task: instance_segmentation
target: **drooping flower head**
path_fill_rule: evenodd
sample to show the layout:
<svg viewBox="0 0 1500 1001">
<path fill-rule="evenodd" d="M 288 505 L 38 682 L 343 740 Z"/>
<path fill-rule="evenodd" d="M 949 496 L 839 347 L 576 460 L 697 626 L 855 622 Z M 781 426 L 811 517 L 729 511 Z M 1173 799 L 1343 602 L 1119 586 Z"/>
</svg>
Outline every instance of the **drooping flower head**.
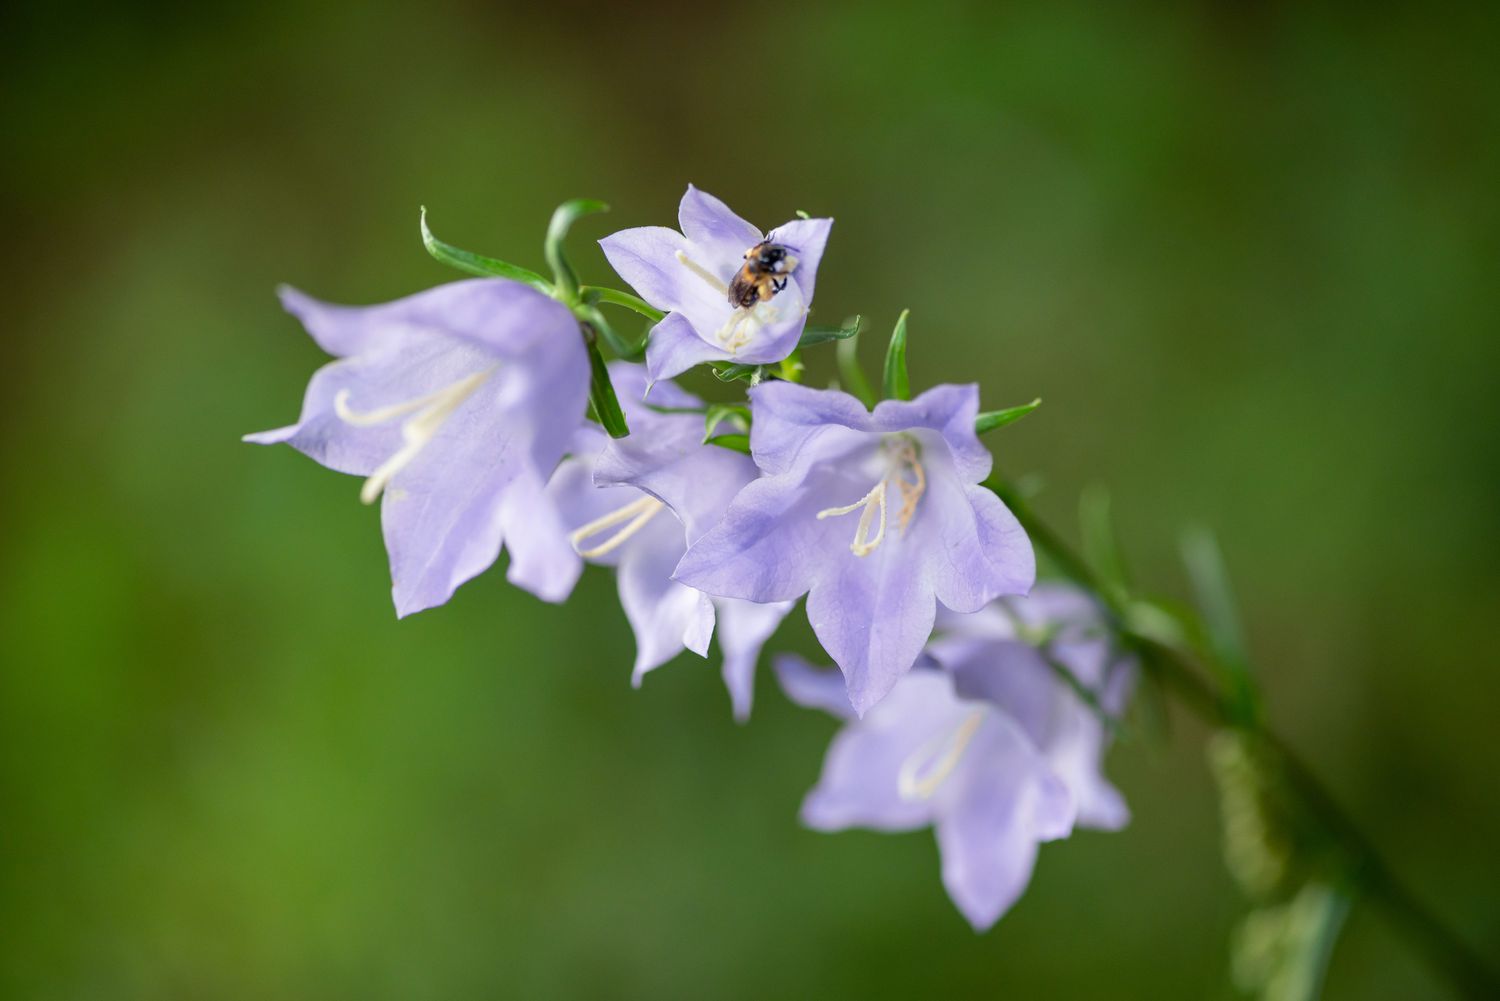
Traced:
<svg viewBox="0 0 1500 1001">
<path fill-rule="evenodd" d="M 740 491 L 719 523 L 692 544 L 676 571 L 677 580 L 715 595 L 765 602 L 793 600 L 806 592 L 808 619 L 822 644 L 844 673 L 852 706 L 860 715 L 878 702 L 915 661 L 932 630 L 937 602 L 958 612 L 974 612 L 998 596 L 1027 593 L 1035 577 L 1032 546 L 1012 514 L 991 492 L 976 485 L 988 474 L 992 461 L 973 430 L 979 397 L 976 386 L 941 385 L 910 401 L 884 401 L 871 412 L 850 395 L 777 381 L 752 388 L 752 456 L 764 475 Z"/>
<path fill-rule="evenodd" d="M 620 600 L 637 639 L 637 654 L 631 680 L 638 687 L 644 675 L 686 649 L 705 657 L 717 622 L 724 677 L 737 719 L 747 719 L 752 702 L 754 673 L 761 647 L 790 609 L 790 602 L 766 604 L 709 596 L 671 578 L 688 545 L 718 520 L 738 490 L 758 475 L 749 456 L 704 442 L 704 417 L 698 412 L 703 403 L 671 382 L 655 385 L 650 407 L 644 402 L 649 382 L 642 366 L 615 361 L 608 370 L 633 432 L 629 437 L 611 441 L 597 428 L 585 427 L 576 434 L 573 448 L 548 485 L 548 495 L 562 514 L 572 545 L 583 559 L 616 567 Z"/>
<path fill-rule="evenodd" d="M 782 361 L 797 347 L 813 297 L 816 275 L 833 220 L 829 219 L 796 219 L 764 233 L 734 213 L 720 200 L 689 185 L 678 210 L 681 233 L 664 227 L 642 227 L 620 231 L 600 241 L 611 266 L 651 305 L 669 314 L 652 329 L 646 360 L 652 380 L 670 378 L 706 361 L 727 360 L 749 364 L 767 364 Z M 736 276 L 748 267 L 756 279 L 756 295 L 747 295 L 744 283 L 736 285 Z M 772 246 L 752 255 L 766 243 Z"/>
<path fill-rule="evenodd" d="M 989 928 L 1018 898 L 1029 881 L 1040 842 L 1067 836 L 1075 825 L 1116 830 L 1129 818 L 1121 796 L 1103 776 L 1099 764 L 1108 739 L 1100 714 L 1117 715 L 1123 708 L 1133 673 L 1132 663 L 1112 652 L 1092 602 L 1071 588 L 1041 587 L 1029 599 L 1005 599 L 972 615 L 945 614 L 920 666 L 898 682 L 887 697 L 861 719 L 855 719 L 840 678 L 793 657 L 779 658 L 776 667 L 784 689 L 799 704 L 824 710 L 848 721 L 829 747 L 820 780 L 804 801 L 801 817 L 808 826 L 829 832 L 858 826 L 895 832 L 933 825 L 939 843 L 944 884 L 955 904 L 977 929 Z M 1092 706 L 1047 661 L 1049 657 L 1088 691 Z"/>
<path fill-rule="evenodd" d="M 288 443 L 329 468 L 367 478 L 360 495 L 367 504 L 382 499 L 382 525 L 391 565 L 395 606 L 401 616 L 446 602 L 458 586 L 492 565 L 504 544 L 510 551 L 509 580 L 549 601 L 561 601 L 570 592 L 580 567 L 542 490 L 582 419 L 589 388 L 589 366 L 577 322 L 566 307 L 525 285 L 501 279 L 477 279 L 444 285 L 391 303 L 368 307 L 334 306 L 284 288 L 281 299 L 323 349 L 339 358 L 313 374 L 297 424 L 245 437 L 256 444 Z"/>
<path fill-rule="evenodd" d="M 1075 804 L 1067 788 L 1009 713 L 989 701 L 961 698 L 949 673 L 925 666 L 905 675 L 876 707 L 856 719 L 837 673 L 817 670 L 795 657 L 781 657 L 775 664 L 784 689 L 797 704 L 825 710 L 848 721 L 829 746 L 818 785 L 805 798 L 800 817 L 812 829 L 831 832 L 857 827 L 894 832 L 934 826 L 941 854 L 943 883 L 954 903 L 977 930 L 989 928 L 1019 897 L 1029 881 L 1039 842 L 1065 837 L 1074 825 Z"/>
</svg>

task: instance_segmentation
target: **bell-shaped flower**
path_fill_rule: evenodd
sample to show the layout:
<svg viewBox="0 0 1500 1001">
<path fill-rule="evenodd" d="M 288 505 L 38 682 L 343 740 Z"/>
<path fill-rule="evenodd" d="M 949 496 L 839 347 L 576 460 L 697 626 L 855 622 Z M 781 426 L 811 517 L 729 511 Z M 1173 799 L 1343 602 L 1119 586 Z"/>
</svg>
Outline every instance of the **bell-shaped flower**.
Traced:
<svg viewBox="0 0 1500 1001">
<path fill-rule="evenodd" d="M 796 219 L 764 233 L 734 213 L 720 200 L 689 185 L 679 207 L 680 232 L 664 227 L 642 227 L 621 231 L 599 241 L 611 265 L 649 304 L 669 314 L 652 329 L 645 360 L 652 380 L 670 378 L 706 361 L 725 360 L 748 364 L 767 364 L 782 361 L 796 348 L 812 301 L 817 271 L 832 224 L 832 219 Z"/>
<path fill-rule="evenodd" d="M 339 358 L 313 374 L 297 424 L 245 437 L 256 444 L 287 443 L 329 468 L 366 478 L 360 497 L 367 503 L 382 499 L 382 526 L 391 566 L 395 607 L 401 616 L 446 602 L 458 586 L 492 565 L 503 545 L 510 551 L 509 580 L 552 602 L 568 596 L 580 569 L 552 508 L 545 501 L 544 486 L 583 418 L 589 387 L 589 365 L 576 320 L 565 306 L 526 286 L 502 279 L 476 279 L 444 285 L 391 303 L 367 307 L 335 306 L 284 288 L 281 301 L 325 351 Z"/>
<path fill-rule="evenodd" d="M 977 386 L 941 385 L 910 401 L 884 401 L 871 412 L 850 395 L 775 381 L 752 388 L 751 454 L 764 475 L 740 491 L 719 523 L 691 545 L 675 574 L 677 580 L 711 594 L 760 602 L 788 601 L 807 593 L 807 615 L 819 640 L 844 673 L 852 706 L 860 715 L 878 702 L 915 661 L 932 630 L 937 603 L 958 612 L 974 612 L 998 596 L 1025 594 L 1034 582 L 1033 550 L 1019 523 L 993 493 L 976 485 L 988 475 L 992 461 L 973 430 L 979 400 Z"/>
<path fill-rule="evenodd" d="M 820 780 L 804 801 L 801 818 L 809 826 L 826 832 L 856 827 L 898 832 L 933 825 L 941 851 L 943 882 L 954 902 L 977 929 L 989 928 L 1018 898 L 1029 881 L 1040 842 L 1066 836 L 1074 825 L 1117 830 L 1129 817 L 1122 798 L 1100 771 L 1108 734 L 1101 713 L 1111 718 L 1122 712 L 1134 675 L 1133 662 L 1114 651 L 1095 604 L 1073 588 L 1045 584 L 1025 599 L 1004 599 L 972 615 L 945 614 L 920 664 L 862 719 L 855 718 L 840 677 L 834 672 L 814 669 L 796 657 L 779 658 L 776 667 L 785 692 L 800 705 L 821 709 L 848 721 L 829 747 Z"/>
<path fill-rule="evenodd" d="M 786 693 L 798 704 L 831 712 L 847 721 L 828 748 L 819 782 L 804 800 L 800 815 L 807 827 L 829 832 L 858 827 L 894 832 L 933 826 L 941 855 L 942 880 L 953 902 L 977 930 L 987 929 L 1018 899 L 1029 881 L 1040 842 L 1065 837 L 1072 829 L 1076 808 L 1069 790 L 1008 711 L 989 701 L 962 697 L 949 673 L 923 665 L 904 676 L 878 705 L 857 719 L 837 673 L 814 669 L 796 657 L 781 657 L 775 666 Z"/>
<path fill-rule="evenodd" d="M 671 578 L 688 545 L 716 522 L 738 490 L 757 476 L 755 464 L 743 454 L 704 442 L 704 418 L 700 401 L 671 382 L 657 383 L 646 406 L 647 374 L 640 366 L 614 361 L 609 372 L 633 433 L 625 439 L 611 440 L 595 427 L 578 431 L 573 448 L 548 485 L 548 495 L 569 528 L 569 539 L 581 558 L 616 568 L 620 600 L 638 642 L 632 680 L 638 688 L 645 674 L 687 649 L 705 657 L 717 622 L 724 677 L 737 719 L 747 719 L 751 708 L 755 668 L 762 647 L 792 606 L 790 602 L 763 604 L 708 596 Z"/>
</svg>

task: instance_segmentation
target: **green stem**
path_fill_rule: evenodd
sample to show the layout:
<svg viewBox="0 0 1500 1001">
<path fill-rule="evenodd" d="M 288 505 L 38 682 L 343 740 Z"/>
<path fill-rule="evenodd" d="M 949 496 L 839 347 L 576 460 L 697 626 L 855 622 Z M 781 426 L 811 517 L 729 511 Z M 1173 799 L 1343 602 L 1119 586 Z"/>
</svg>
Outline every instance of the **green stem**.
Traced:
<svg viewBox="0 0 1500 1001">
<path fill-rule="evenodd" d="M 1038 549 L 1048 555 L 1062 574 L 1095 596 L 1106 609 L 1121 640 L 1139 656 L 1144 667 L 1173 692 L 1195 714 L 1216 727 L 1235 726 L 1259 739 L 1273 754 L 1298 805 L 1341 850 L 1360 889 L 1380 909 L 1461 996 L 1476 999 L 1500 998 L 1500 978 L 1476 952 L 1426 909 L 1398 879 L 1378 851 L 1297 754 L 1259 718 L 1246 721 L 1230 700 L 1205 678 L 1203 670 L 1181 652 L 1129 629 L 1125 598 L 1099 578 L 1085 560 L 1033 511 L 1025 498 L 999 476 L 992 477 L 985 483 L 1012 511 Z"/>
<path fill-rule="evenodd" d="M 631 294 L 611 288 L 585 285 L 580 287 L 579 292 L 585 300 L 592 299 L 597 301 L 627 308 L 654 322 L 658 322 L 665 317 L 665 313 L 651 306 L 643 300 Z"/>
</svg>

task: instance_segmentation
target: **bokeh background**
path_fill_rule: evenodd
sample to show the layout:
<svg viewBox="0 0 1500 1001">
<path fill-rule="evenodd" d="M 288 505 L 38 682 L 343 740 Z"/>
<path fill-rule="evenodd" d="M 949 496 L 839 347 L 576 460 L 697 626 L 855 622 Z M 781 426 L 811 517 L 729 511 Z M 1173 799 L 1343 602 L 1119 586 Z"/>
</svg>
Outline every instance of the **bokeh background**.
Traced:
<svg viewBox="0 0 1500 1001">
<path fill-rule="evenodd" d="M 975 936 L 942 894 L 931 835 L 812 834 L 794 820 L 834 723 L 785 704 L 764 671 L 754 720 L 735 726 L 714 668 L 688 656 L 629 689 L 630 636 L 606 573 L 591 570 L 568 606 L 545 606 L 488 573 L 441 610 L 395 621 L 375 511 L 357 504 L 357 485 L 288 451 L 240 445 L 238 435 L 291 420 L 319 355 L 271 295 L 283 280 L 335 301 L 381 302 L 454 277 L 421 251 L 417 206 L 448 241 L 536 267 L 549 210 L 566 197 L 606 198 L 616 210 L 579 226 L 574 255 L 587 281 L 610 277 L 591 240 L 617 227 L 669 221 L 689 180 L 767 226 L 801 209 L 837 217 L 817 303 L 826 320 L 862 311 L 879 334 L 909 305 L 915 381 L 980 380 L 990 407 L 1045 397 L 1043 411 L 993 438 L 1003 469 L 1040 476 L 1039 507 L 1071 534 L 1079 490 L 1107 483 L 1137 577 L 1161 595 L 1183 595 L 1176 535 L 1189 522 L 1215 526 L 1232 569 L 1272 715 L 1428 903 L 1482 950 L 1500 952 L 1496 610 L 1500 605 L 1497 266 L 1500 261 L 1500 26 L 1494 5 L 1317 12 L 1297 4 L 1046 4 L 1006 10 L 950 3 L 764 6 L 271 3 L 248 5 L 16 5 L 0 17 L 0 218 L 6 231 L 0 591 L 0 991 L 17 999 L 925 996 L 1227 998 L 1228 934 L 1245 909 L 1219 860 L 1216 798 L 1192 721 L 1117 748 L 1110 767 L 1136 811 L 1130 829 L 1047 846 L 1027 897 L 991 934 Z M 1333 959 L 1327 997 L 1409 999 L 1443 990 L 1377 915 L 1357 909 Z M 777 645 L 810 650 L 799 612 Z"/>
</svg>

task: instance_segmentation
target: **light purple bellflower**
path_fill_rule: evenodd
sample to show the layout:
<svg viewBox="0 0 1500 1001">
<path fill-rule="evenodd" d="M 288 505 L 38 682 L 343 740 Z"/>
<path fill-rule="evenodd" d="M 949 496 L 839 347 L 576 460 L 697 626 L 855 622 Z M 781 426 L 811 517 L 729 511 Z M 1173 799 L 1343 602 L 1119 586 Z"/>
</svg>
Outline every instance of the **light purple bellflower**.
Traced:
<svg viewBox="0 0 1500 1001">
<path fill-rule="evenodd" d="M 977 931 L 989 928 L 1016 902 L 1030 880 L 1040 842 L 1066 837 L 1075 825 L 1113 829 L 1123 825 L 1127 816 L 1122 799 L 1098 770 L 1105 741 L 1101 720 L 1019 635 L 1011 618 L 1017 614 L 1042 619 L 1056 607 L 1076 612 L 1088 599 L 1039 591 L 1040 598 L 1006 600 L 1019 614 L 988 607 L 977 616 L 944 616 L 953 632 L 934 641 L 929 655 L 862 719 L 855 717 L 838 674 L 815 669 L 796 657 L 778 657 L 776 668 L 784 689 L 796 703 L 829 712 L 847 721 L 828 749 L 819 782 L 803 801 L 802 820 L 822 832 L 860 827 L 892 832 L 934 826 L 942 861 L 942 880 L 952 900 Z M 1079 678 L 1105 705 L 1122 703 L 1132 674 L 1129 665 L 1109 655 L 1103 639 L 1086 636 L 1087 621 L 1049 622 L 1049 655 L 1075 666 Z M 1088 622 L 1098 618 L 1085 608 Z"/>
<path fill-rule="evenodd" d="M 599 242 L 612 267 L 651 305 L 669 314 L 651 330 L 646 360 L 651 380 L 670 378 L 706 361 L 729 360 L 752 365 L 780 362 L 796 348 L 812 301 L 817 271 L 832 224 L 832 219 L 796 219 L 765 234 L 730 210 L 722 201 L 690 185 L 680 203 L 679 218 L 682 233 L 663 227 L 642 227 L 620 231 Z M 786 246 L 791 255 L 770 299 L 745 308 L 731 304 L 728 292 L 737 272 L 746 265 L 745 254 L 764 241 Z"/>
<path fill-rule="evenodd" d="M 677 580 L 713 595 L 763 602 L 788 601 L 807 593 L 807 614 L 817 637 L 844 673 L 853 709 L 861 715 L 877 703 L 912 665 L 932 631 L 937 603 L 959 612 L 975 612 L 997 596 L 1025 594 L 1034 582 L 1034 554 L 1021 526 L 994 494 L 976 485 L 988 475 L 992 461 L 973 430 L 979 402 L 977 386 L 940 385 L 911 401 L 884 401 L 871 412 L 851 395 L 775 381 L 752 388 L 751 452 L 763 476 L 739 491 L 718 525 L 693 542 L 675 574 Z"/>
<path fill-rule="evenodd" d="M 570 529 L 570 542 L 585 560 L 616 567 L 620 600 L 638 641 L 632 681 L 638 687 L 646 674 L 686 649 L 705 657 L 717 623 L 725 680 L 736 718 L 746 720 L 751 709 L 755 668 L 762 646 L 791 608 L 790 601 L 766 604 L 708 596 L 671 578 L 687 547 L 720 517 L 737 491 L 758 475 L 749 456 L 704 442 L 704 419 L 701 413 L 666 413 L 652 407 L 683 410 L 703 407 L 700 400 L 668 381 L 654 386 L 651 407 L 643 402 L 649 384 L 643 367 L 618 361 L 610 364 L 610 376 L 633 433 L 627 438 L 611 441 L 597 427 L 580 428 L 571 451 L 548 485 L 548 494 Z"/>
<path fill-rule="evenodd" d="M 390 303 L 367 307 L 330 306 L 289 288 L 281 291 L 282 302 L 324 350 L 339 358 L 313 374 L 297 424 L 245 437 L 256 444 L 288 443 L 329 468 L 367 478 L 360 495 L 367 504 L 382 497 L 382 526 L 391 566 L 395 607 L 402 616 L 446 602 L 460 585 L 492 565 L 504 544 L 510 553 L 508 579 L 548 601 L 561 601 L 569 594 L 580 569 L 555 512 L 544 498 L 545 484 L 582 421 L 589 390 L 589 365 L 577 322 L 566 307 L 525 285 L 501 279 L 476 279 L 448 284 Z"/>
</svg>

